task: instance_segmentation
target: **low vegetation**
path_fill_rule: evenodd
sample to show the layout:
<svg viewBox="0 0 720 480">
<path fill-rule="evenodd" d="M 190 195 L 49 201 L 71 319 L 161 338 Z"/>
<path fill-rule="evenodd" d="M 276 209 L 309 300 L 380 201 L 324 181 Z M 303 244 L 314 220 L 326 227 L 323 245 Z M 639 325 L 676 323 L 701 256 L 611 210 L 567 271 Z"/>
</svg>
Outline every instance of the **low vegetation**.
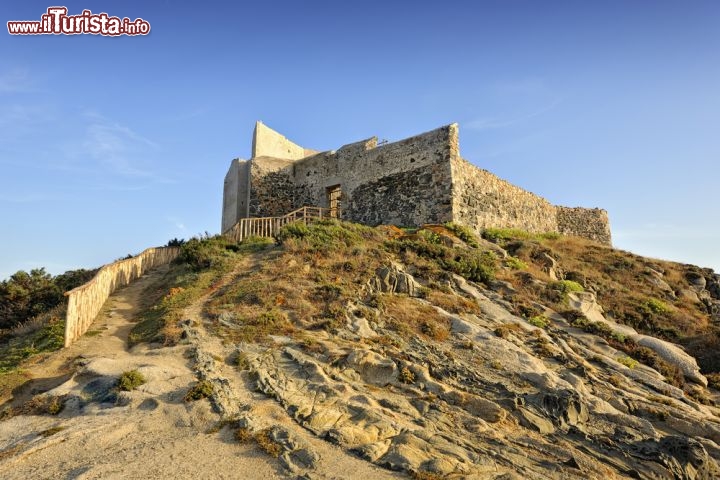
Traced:
<svg viewBox="0 0 720 480">
<path fill-rule="evenodd" d="M 557 232 L 533 233 L 518 229 L 498 228 L 488 228 L 483 231 L 482 236 L 485 239 L 502 245 L 503 244 L 510 241 L 521 240 L 555 240 L 561 237 Z"/>
<path fill-rule="evenodd" d="M 387 241 L 386 246 L 392 252 L 398 254 L 405 263 L 419 265 L 426 277 L 431 280 L 440 280 L 448 271 L 459 275 L 471 281 L 487 283 L 494 279 L 495 273 L 498 267 L 498 260 L 493 252 L 476 248 L 461 249 L 450 247 L 442 243 L 437 235 L 423 235 L 417 234 L 412 238 L 404 238 Z M 417 262 L 418 258 L 424 260 L 424 264 Z"/>
<path fill-rule="evenodd" d="M 475 248 L 479 248 L 478 240 L 476 234 L 469 228 L 463 225 L 458 224 L 453 222 L 447 222 L 444 226 L 450 231 L 458 238 L 465 242 L 469 246 Z"/>
<path fill-rule="evenodd" d="M 358 290 L 374 273 L 388 256 L 383 247 L 384 236 L 376 229 L 359 225 L 331 220 L 325 220 L 307 225 L 295 222 L 283 228 L 278 235 L 280 246 L 265 256 L 263 262 L 254 269 L 242 272 L 208 302 L 205 312 L 213 320 L 216 333 L 233 342 L 270 342 L 269 335 L 293 335 L 300 329 L 323 329 L 331 331 L 345 324 L 346 303 L 356 300 Z"/>
<path fill-rule="evenodd" d="M 53 276 L 46 272 L 44 268 L 32 269 L 29 273 L 21 270 L 12 275 L 9 279 L 0 282 L 0 333 L 13 334 L 11 330 L 21 326 L 58 307 L 67 303 L 63 293 L 89 281 L 95 274 L 96 270 L 73 270 L 57 276 Z"/>
<path fill-rule="evenodd" d="M 134 369 L 135 370 L 126 371 L 122 373 L 118 379 L 117 388 L 122 391 L 131 391 L 146 383 L 146 379 L 139 371 Z"/>
<path fill-rule="evenodd" d="M 214 391 L 212 383 L 206 380 L 201 380 L 192 386 L 188 391 L 184 397 L 184 400 L 187 402 L 197 401 L 202 399 L 211 397 Z"/>
<path fill-rule="evenodd" d="M 563 313 L 569 309 L 566 302 L 568 293 L 590 290 L 595 293 L 599 304 L 603 306 L 606 315 L 643 333 L 679 343 L 697 358 L 704 372 L 720 371 L 720 329 L 709 322 L 708 310 L 704 304 L 676 294 L 690 288 L 687 276 L 700 275 L 698 267 L 646 258 L 583 239 L 549 234 L 536 234 L 510 229 L 488 229 L 483 233 L 483 237 L 500 245 L 512 256 L 527 265 L 527 269 L 515 269 L 505 262 L 510 268 L 497 272 L 498 277 L 513 284 L 517 291 L 514 301 L 520 315 L 527 304 L 538 302 Z M 562 269 L 560 281 L 549 277 L 547 257 L 553 258 Z M 631 350 L 637 353 L 637 349 L 625 342 L 619 342 L 627 351 Z M 675 373 L 663 368 L 670 377 L 676 377 Z M 654 359 L 649 363 L 657 364 Z M 642 359 L 633 357 L 644 363 Z"/>
<path fill-rule="evenodd" d="M 39 395 L 34 397 L 17 407 L 8 407 L 0 412 L 0 420 L 11 417 L 21 415 L 49 415 L 54 416 L 59 414 L 64 408 L 66 399 L 65 396 L 47 395 Z"/>
<path fill-rule="evenodd" d="M 611 317 L 652 334 L 690 342 L 714 332 L 700 304 L 676 293 L 687 287 L 686 274 L 692 267 L 639 258 L 588 241 L 500 229 L 485 231 L 485 241 L 459 225 L 432 225 L 417 229 L 376 228 L 329 220 L 309 224 L 295 223 L 280 230 L 277 241 L 250 238 L 238 244 L 221 237 L 205 236 L 177 244 L 182 252 L 165 276 L 142 297 L 148 302 L 130 335 L 130 343 L 154 342 L 154 347 L 182 342 L 186 334 L 203 349 L 203 342 L 212 341 L 216 361 L 236 364 L 235 374 L 246 380 L 258 380 L 263 389 L 299 421 L 310 421 L 297 412 L 313 412 L 317 430 L 346 448 L 344 435 L 335 432 L 360 432 L 359 427 L 374 433 L 400 419 L 411 405 L 437 430 L 436 441 L 422 439 L 434 459 L 412 464 L 419 468 L 408 472 L 412 478 L 432 479 L 443 477 L 430 471 L 441 465 L 447 441 L 454 441 L 459 453 L 466 441 L 487 448 L 486 425 L 530 429 L 523 421 L 502 422 L 507 416 L 532 412 L 524 418 L 547 417 L 549 426 L 555 421 L 545 408 L 560 404 L 550 394 L 567 393 L 562 377 L 577 387 L 572 402 L 587 402 L 591 395 L 606 399 L 616 395 L 631 413 L 655 423 L 677 415 L 673 410 L 701 411 L 690 407 L 673 388 L 647 378 L 644 364 L 660 372 L 669 384 L 682 388 L 689 398 L 712 405 L 713 392 L 686 382 L 680 369 L 603 321 L 591 321 L 569 300 L 576 294 L 588 300 L 594 294 Z M 294 452 L 276 427 L 259 429 L 253 425 L 268 425 L 238 416 L 215 424 L 207 433 L 215 433 L 226 427 L 239 443 L 256 445 L 270 456 L 288 458 Z M 10 412 L 56 415 L 65 405 L 62 397 L 43 397 Z M 185 403 L 215 397 L 215 376 L 203 370 L 202 379 L 187 388 Z M 598 422 L 589 402 L 586 427 L 615 440 L 617 429 L 603 417 Z M 146 381 L 137 369 L 124 372 L 117 380 L 117 390 L 133 391 Z M 395 455 L 414 449 L 413 439 L 404 439 L 402 432 L 391 437 Z M 195 338 L 187 319 L 203 323 L 205 332 L 220 337 L 226 350 L 221 352 L 215 348 L 219 343 L 202 332 Z M 22 348 L 38 348 L 34 343 L 16 344 L 16 357 L 22 357 Z M 456 276 L 484 285 L 468 285 L 478 287 L 479 296 Z M 711 388 L 720 385 L 720 374 L 708 375 Z M 534 436 L 552 443 L 563 434 Z M 474 468 L 474 452 L 469 455 L 468 468 Z M 51 435 L 58 432 L 51 427 L 39 434 Z M 267 414 L 266 408 L 253 411 L 253 416 Z M 486 240 L 502 245 L 509 256 Z M 554 469 L 558 464 L 541 459 Z"/>
<path fill-rule="evenodd" d="M 201 296 L 209 292 L 222 276 L 228 273 L 242 256 L 268 247 L 272 240 L 265 239 L 250 238 L 242 246 L 219 235 L 191 239 L 181 244 L 180 254 L 163 280 L 153 291 L 147 293 L 148 307 L 141 312 L 139 321 L 131 331 L 128 341 L 131 346 L 143 342 L 152 342 L 170 345 L 178 343 L 182 336 L 182 329 L 178 323 L 182 318 L 184 310 Z"/>
<path fill-rule="evenodd" d="M 40 316 L 39 320 L 42 325 L 37 329 L 33 328 L 30 332 L 23 335 L 19 334 L 6 338 L 4 342 L 0 344 L 0 374 L 6 374 L 14 371 L 27 359 L 37 354 L 55 351 L 63 347 L 64 341 L 64 309 L 58 308 Z"/>
<path fill-rule="evenodd" d="M 282 445 L 275 441 L 271 436 L 271 429 L 269 428 L 260 431 L 255 434 L 253 438 L 254 438 L 259 448 L 267 454 L 274 458 L 278 458 L 283 451 Z"/>
<path fill-rule="evenodd" d="M 65 316 L 67 301 L 63 293 L 83 284 L 94 276 L 95 271 L 87 270 L 73 270 L 54 277 L 41 268 L 29 272 L 19 271 L 0 283 L 0 398 L 7 396 L 13 389 L 27 380 L 22 371 L 22 364 L 37 356 L 58 350 L 64 345 Z"/>
</svg>

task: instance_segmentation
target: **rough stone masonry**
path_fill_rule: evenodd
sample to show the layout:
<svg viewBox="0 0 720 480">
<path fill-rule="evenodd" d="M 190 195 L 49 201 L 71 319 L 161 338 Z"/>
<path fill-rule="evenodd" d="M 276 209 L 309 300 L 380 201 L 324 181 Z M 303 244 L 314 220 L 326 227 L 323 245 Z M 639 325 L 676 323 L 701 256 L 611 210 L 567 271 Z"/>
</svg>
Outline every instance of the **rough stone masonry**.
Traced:
<svg viewBox="0 0 720 480">
<path fill-rule="evenodd" d="M 222 224 L 222 231 L 226 232 L 242 218 L 280 216 L 302 206 L 318 206 L 330 208 L 333 215 L 343 219 L 370 225 L 391 224 L 402 226 L 417 226 L 428 223 L 456 222 L 470 227 L 479 233 L 486 228 L 516 228 L 538 233 L 552 232 L 583 237 L 605 244 L 611 244 L 611 235 L 607 211 L 600 209 L 572 208 L 553 205 L 543 198 L 509 183 L 487 171 L 474 166 L 460 156 L 457 123 L 396 142 L 379 145 L 376 137 L 345 145 L 334 151 L 318 152 L 301 147 L 258 121 L 255 126 L 251 160 L 234 159 L 225 178 Z"/>
</svg>

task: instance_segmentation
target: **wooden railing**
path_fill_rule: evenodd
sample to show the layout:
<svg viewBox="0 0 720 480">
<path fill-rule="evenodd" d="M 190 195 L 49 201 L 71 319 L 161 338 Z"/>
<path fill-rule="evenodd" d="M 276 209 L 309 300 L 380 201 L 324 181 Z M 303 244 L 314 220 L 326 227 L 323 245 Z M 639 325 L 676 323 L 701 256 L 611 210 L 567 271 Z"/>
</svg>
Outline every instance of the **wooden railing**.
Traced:
<svg viewBox="0 0 720 480">
<path fill-rule="evenodd" d="M 302 221 L 307 224 L 310 221 L 326 218 L 331 218 L 336 216 L 334 211 L 326 208 L 305 206 L 283 216 L 277 217 L 243 218 L 229 230 L 224 233 L 225 236 L 239 242 L 250 236 L 269 237 L 275 236 L 283 226 L 296 221 Z"/>
</svg>

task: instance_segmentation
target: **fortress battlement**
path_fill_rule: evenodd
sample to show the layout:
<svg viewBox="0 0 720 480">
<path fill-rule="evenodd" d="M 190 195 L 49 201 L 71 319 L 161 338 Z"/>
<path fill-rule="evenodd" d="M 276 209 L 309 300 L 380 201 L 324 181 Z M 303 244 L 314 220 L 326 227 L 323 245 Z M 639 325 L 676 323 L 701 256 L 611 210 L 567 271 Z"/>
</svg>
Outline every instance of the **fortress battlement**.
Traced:
<svg viewBox="0 0 720 480">
<path fill-rule="evenodd" d="M 607 212 L 603 209 L 556 206 L 536 194 L 529 192 L 471 164 L 460 156 L 458 124 L 453 124 L 395 142 L 379 145 L 376 137 L 345 145 L 333 151 L 319 152 L 299 146 L 263 124 L 257 121 L 252 142 L 252 158 L 248 160 L 234 159 L 225 178 L 222 223 L 223 233 L 233 227 L 241 218 L 279 216 L 305 205 L 327 207 L 339 218 L 370 225 L 387 224 L 410 226 L 453 221 L 470 227 L 479 233 L 486 228 L 516 228 L 538 233 L 552 232 L 583 237 L 606 244 L 611 244 L 611 234 Z"/>
</svg>

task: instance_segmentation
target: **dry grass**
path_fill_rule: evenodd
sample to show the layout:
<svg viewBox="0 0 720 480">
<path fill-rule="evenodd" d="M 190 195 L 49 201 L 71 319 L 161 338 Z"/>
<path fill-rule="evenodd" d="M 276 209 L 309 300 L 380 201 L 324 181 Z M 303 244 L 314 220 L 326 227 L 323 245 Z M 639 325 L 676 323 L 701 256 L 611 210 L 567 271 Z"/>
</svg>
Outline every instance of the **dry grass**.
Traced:
<svg viewBox="0 0 720 480">
<path fill-rule="evenodd" d="M 170 269 L 152 289 L 145 291 L 143 295 L 146 305 L 139 314 L 140 321 L 134 326 L 128 337 L 128 343 L 132 346 L 139 343 L 148 342 L 160 343 L 166 346 L 174 345 L 180 342 L 183 331 L 179 324 L 183 317 L 184 309 L 201 296 L 211 289 L 224 272 L 224 270 L 207 270 L 195 273 L 189 265 L 180 265 L 172 265 Z"/>
<path fill-rule="evenodd" d="M 513 334 L 517 336 L 521 334 L 524 334 L 525 330 L 518 324 L 514 323 L 510 323 L 501 325 L 495 328 L 494 333 L 499 337 L 505 339 L 509 338 Z"/>
<path fill-rule="evenodd" d="M 621 388 L 624 384 L 624 382 L 623 377 L 617 374 L 613 374 L 609 376 L 607 381 L 612 385 L 617 388 Z"/>
<path fill-rule="evenodd" d="M 410 477 L 414 480 L 441 480 L 445 478 L 444 476 L 435 473 L 424 471 L 416 471 L 414 470 L 410 472 Z"/>
<path fill-rule="evenodd" d="M 186 402 L 196 401 L 202 399 L 211 397 L 214 392 L 214 387 L 209 381 L 205 380 L 201 380 L 188 390 L 184 398 Z"/>
<path fill-rule="evenodd" d="M 8 417 L 20 415 L 57 415 L 63 410 L 66 398 L 64 395 L 60 396 L 46 395 L 40 395 L 32 398 L 19 407 L 9 408 L 3 412 L 3 417 Z"/>
<path fill-rule="evenodd" d="M 388 254 L 381 251 L 382 235 L 373 229 L 345 224 L 330 223 L 326 225 L 312 226 L 310 233 L 300 227 L 298 237 L 288 236 L 283 238 L 282 247 L 270 255 L 266 255 L 258 268 L 239 277 L 211 299 L 204 310 L 210 318 L 219 319 L 223 313 L 232 314 L 236 320 L 234 326 L 216 324 L 217 332 L 229 341 L 268 343 L 268 335 L 293 335 L 302 330 L 321 328 L 332 331 L 344 326 L 348 303 L 355 300 L 360 288 L 388 258 Z M 337 239 L 323 247 L 318 240 L 327 236 Z"/>
<path fill-rule="evenodd" d="M 400 371 L 398 377 L 401 382 L 407 384 L 411 384 L 415 382 L 415 375 L 408 367 L 403 367 Z"/>
<path fill-rule="evenodd" d="M 498 278 L 511 282 L 518 292 L 513 298 L 519 311 L 523 305 L 533 301 L 545 304 L 558 311 L 566 310 L 565 295 L 551 284 L 544 267 L 543 254 L 547 254 L 556 260 L 568 280 L 573 280 L 596 292 L 598 301 L 603 307 L 608 315 L 644 333 L 682 344 L 697 359 L 705 372 L 720 371 L 720 349 L 712 347 L 720 341 L 718 329 L 709 323 L 709 317 L 703 305 L 687 299 L 677 299 L 667 293 L 655 280 L 656 272 L 661 272 L 663 281 L 674 291 L 690 288 L 686 276 L 691 273 L 702 273 L 697 267 L 642 257 L 576 237 L 562 237 L 551 239 L 522 235 L 516 238 L 503 239 L 503 244 L 510 254 L 517 257 L 528 265 L 527 270 L 520 271 L 508 269 L 498 272 Z M 545 289 L 541 287 L 542 283 L 549 284 Z"/>
<path fill-rule="evenodd" d="M 710 373 L 712 374 L 707 374 L 706 376 L 708 380 L 709 387 L 720 390 L 720 373 Z"/>
<path fill-rule="evenodd" d="M 271 438 L 271 429 L 268 428 L 258 432 L 253 436 L 259 448 L 269 455 L 274 458 L 278 458 L 283 451 L 283 447 L 278 443 Z"/>
<path fill-rule="evenodd" d="M 48 437 L 60 432 L 66 429 L 66 427 L 62 426 L 56 426 L 42 431 L 38 433 L 38 435 L 44 437 Z"/>
<path fill-rule="evenodd" d="M 475 301 L 459 295 L 447 293 L 435 290 L 431 290 L 426 296 L 425 299 L 431 303 L 451 313 L 467 313 L 478 314 L 481 312 L 479 306 Z"/>
<path fill-rule="evenodd" d="M 378 335 L 376 336 L 362 339 L 362 342 L 366 344 L 375 345 L 381 346 L 385 348 L 392 349 L 401 348 L 401 342 L 397 339 L 387 335 Z"/>
<path fill-rule="evenodd" d="M 234 435 L 235 439 L 240 443 L 246 444 L 250 442 L 253 438 L 252 432 L 248 428 L 240 427 L 235 430 Z"/>
<path fill-rule="evenodd" d="M 383 315 L 389 328 L 397 332 L 402 336 L 408 336 L 414 334 L 437 341 L 445 341 L 450 335 L 450 320 L 432 307 L 412 298 L 403 296 L 387 296 L 383 303 Z"/>
</svg>

